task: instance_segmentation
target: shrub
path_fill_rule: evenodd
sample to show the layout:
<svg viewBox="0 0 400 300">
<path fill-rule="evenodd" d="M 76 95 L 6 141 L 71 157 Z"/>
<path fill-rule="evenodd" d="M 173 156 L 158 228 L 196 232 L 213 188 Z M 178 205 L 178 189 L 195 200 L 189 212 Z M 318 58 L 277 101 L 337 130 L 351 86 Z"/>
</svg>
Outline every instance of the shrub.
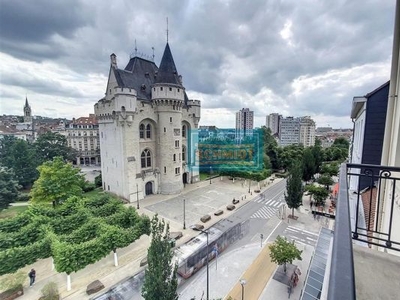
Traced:
<svg viewBox="0 0 400 300">
<path fill-rule="evenodd" d="M 17 199 L 15 200 L 18 202 L 28 202 L 30 199 L 29 193 L 20 193 Z"/>
<path fill-rule="evenodd" d="M 58 300 L 59 298 L 59 293 L 57 284 L 54 282 L 48 282 L 41 290 L 42 295 L 44 295 L 39 299 L 44 300 Z"/>
<path fill-rule="evenodd" d="M 97 177 L 96 175 L 94 182 L 96 187 L 102 187 L 102 177 L 101 172 Z"/>
<path fill-rule="evenodd" d="M 83 191 L 86 193 L 87 192 L 93 191 L 96 187 L 94 183 L 89 183 L 91 182 L 86 181 L 83 187 Z"/>
<path fill-rule="evenodd" d="M 16 272 L 11 274 L 7 274 L 1 278 L 0 283 L 0 289 L 3 290 L 9 291 L 10 290 L 16 290 L 20 288 L 21 288 L 25 281 L 28 277 L 29 276 L 22 271 L 21 271 Z"/>
</svg>

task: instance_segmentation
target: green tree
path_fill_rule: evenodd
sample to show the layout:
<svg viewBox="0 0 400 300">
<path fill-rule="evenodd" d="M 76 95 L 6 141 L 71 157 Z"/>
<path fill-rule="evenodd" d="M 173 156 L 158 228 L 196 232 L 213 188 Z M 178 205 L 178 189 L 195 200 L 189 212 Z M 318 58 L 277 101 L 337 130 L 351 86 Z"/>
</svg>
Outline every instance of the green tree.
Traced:
<svg viewBox="0 0 400 300">
<path fill-rule="evenodd" d="M 8 208 L 9 204 L 15 201 L 19 194 L 19 190 L 18 192 L 19 187 L 18 183 L 15 179 L 14 174 L 12 170 L 5 167 L 0 167 L 0 211 L 4 209 Z"/>
<path fill-rule="evenodd" d="M 316 203 L 316 206 L 324 206 L 325 204 L 326 199 L 329 195 L 329 191 L 324 187 L 313 185 L 308 185 L 306 188 L 306 189 L 311 196 L 312 196 Z"/>
<path fill-rule="evenodd" d="M 74 167 L 69 163 L 65 163 L 61 157 L 55 157 L 52 161 L 48 161 L 39 166 L 38 169 L 40 174 L 38 179 L 33 186 L 30 194 L 32 203 L 42 203 L 40 202 L 49 203 L 60 203 L 72 196 L 78 196 L 82 195 L 84 183 L 85 183 L 84 175 L 80 174 L 80 170 Z"/>
<path fill-rule="evenodd" d="M 348 150 L 349 148 L 350 143 L 349 142 L 347 138 L 343 137 L 339 137 L 335 139 L 332 145 L 334 147 L 344 148 L 344 149 Z"/>
<path fill-rule="evenodd" d="M 279 158 L 281 163 L 281 167 L 287 170 L 290 169 L 293 164 L 302 160 L 303 156 L 304 147 L 301 145 L 291 145 L 284 147 L 282 147 L 279 153 Z"/>
<path fill-rule="evenodd" d="M 326 163 L 321 166 L 321 170 L 320 173 L 323 174 L 331 176 L 337 176 L 337 175 L 339 171 L 339 165 L 335 163 L 329 163 L 331 164 Z"/>
<path fill-rule="evenodd" d="M 332 178 L 328 175 L 324 174 L 326 175 L 323 175 L 319 178 L 318 178 L 317 182 L 320 184 L 325 186 L 327 190 L 329 190 L 329 186 L 333 184 L 334 182 Z"/>
<path fill-rule="evenodd" d="M 65 160 L 72 161 L 77 156 L 76 151 L 68 146 L 67 138 L 59 133 L 48 132 L 43 134 L 38 137 L 34 144 L 36 151 L 38 157 L 41 163 L 46 161 L 51 160 L 56 157 L 61 157 Z"/>
<path fill-rule="evenodd" d="M 172 246 L 170 242 L 169 225 L 165 224 L 164 220 L 159 221 L 157 214 L 151 221 L 151 236 L 152 238 L 148 253 L 147 259 L 148 265 L 145 272 L 144 284 L 142 290 L 142 296 L 147 300 L 173 300 L 178 299 L 177 290 L 178 281 L 177 280 L 177 265 L 172 263 L 173 253 Z"/>
<path fill-rule="evenodd" d="M 315 144 L 312 148 L 312 153 L 314 157 L 315 169 L 315 173 L 319 173 L 320 172 L 320 168 L 324 159 L 324 152 L 321 145 L 321 142 L 318 138 L 315 142 Z"/>
<path fill-rule="evenodd" d="M 33 183 L 38 177 L 38 173 L 36 169 L 38 165 L 38 160 L 37 162 L 35 151 L 31 144 L 30 144 L 24 140 L 18 139 L 14 137 L 3 137 L 5 138 L 0 140 L 0 164 L 14 170 L 15 177 L 18 182 L 22 187 L 26 188 L 30 187 Z"/>
<path fill-rule="evenodd" d="M 297 248 L 294 243 L 289 242 L 286 237 L 282 237 L 278 235 L 274 243 L 273 243 L 268 246 L 270 251 L 270 255 L 271 261 L 280 265 L 284 265 L 284 271 L 286 274 L 286 264 L 289 263 L 291 264 L 295 259 L 302 260 L 301 255 L 302 251 Z"/>
<path fill-rule="evenodd" d="M 302 183 L 301 177 L 302 177 L 301 167 L 300 163 L 295 163 L 294 165 L 293 163 L 287 182 L 287 188 L 285 194 L 285 200 L 288 206 L 288 207 L 292 209 L 292 217 L 294 217 L 294 209 L 296 209 L 302 205 L 303 188 Z"/>
<path fill-rule="evenodd" d="M 302 168 L 303 173 L 302 175 L 302 179 L 307 182 L 308 181 L 310 181 L 315 173 L 315 160 L 312 151 L 312 149 L 308 148 L 306 149 L 305 149 L 303 153 Z"/>
</svg>

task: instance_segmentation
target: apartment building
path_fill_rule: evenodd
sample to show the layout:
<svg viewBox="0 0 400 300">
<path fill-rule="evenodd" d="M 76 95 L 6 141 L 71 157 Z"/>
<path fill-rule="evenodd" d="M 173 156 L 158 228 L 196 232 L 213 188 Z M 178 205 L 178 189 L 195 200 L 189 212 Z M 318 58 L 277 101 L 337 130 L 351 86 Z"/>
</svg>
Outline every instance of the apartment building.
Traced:
<svg viewBox="0 0 400 300">
<path fill-rule="evenodd" d="M 235 125 L 236 133 L 236 140 L 240 140 L 245 136 L 252 133 L 252 132 L 254 125 L 254 111 L 250 111 L 250 109 L 248 108 L 242 108 L 241 110 L 236 113 L 236 127 Z"/>
<path fill-rule="evenodd" d="M 277 113 L 273 113 L 266 116 L 266 127 L 270 129 L 272 135 L 279 135 L 280 129 L 280 120 L 282 119 L 282 115 L 281 115 Z"/>
<path fill-rule="evenodd" d="M 100 165 L 100 151 L 99 128 L 96 118 L 94 114 L 90 114 L 89 117 L 81 117 L 77 119 L 73 119 L 71 123 L 67 124 L 66 123 L 64 135 L 67 136 L 68 146 L 76 150 L 78 154 L 75 161 L 76 165 Z"/>
</svg>

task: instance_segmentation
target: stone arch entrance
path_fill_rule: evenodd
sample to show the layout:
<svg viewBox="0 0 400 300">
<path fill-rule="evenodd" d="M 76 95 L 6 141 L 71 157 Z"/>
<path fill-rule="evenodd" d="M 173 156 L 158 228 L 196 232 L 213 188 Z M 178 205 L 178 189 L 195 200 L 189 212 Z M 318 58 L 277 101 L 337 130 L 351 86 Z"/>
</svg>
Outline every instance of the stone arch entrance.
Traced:
<svg viewBox="0 0 400 300">
<path fill-rule="evenodd" d="M 151 182 L 147 182 L 145 186 L 145 195 L 148 195 L 153 194 L 153 183 Z"/>
</svg>

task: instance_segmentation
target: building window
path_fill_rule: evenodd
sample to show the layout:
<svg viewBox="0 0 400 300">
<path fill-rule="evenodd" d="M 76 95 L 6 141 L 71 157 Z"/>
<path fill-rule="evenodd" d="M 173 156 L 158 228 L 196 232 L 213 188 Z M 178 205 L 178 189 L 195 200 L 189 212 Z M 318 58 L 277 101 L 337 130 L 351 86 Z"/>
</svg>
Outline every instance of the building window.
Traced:
<svg viewBox="0 0 400 300">
<path fill-rule="evenodd" d="M 170 123 L 172 123 L 172 117 L 170 117 Z"/>
<path fill-rule="evenodd" d="M 186 138 L 186 125 L 183 125 L 182 128 L 182 137 Z"/>
<path fill-rule="evenodd" d="M 175 143 L 175 148 L 179 148 L 179 140 L 176 140 Z"/>
<path fill-rule="evenodd" d="M 175 174 L 178 175 L 180 174 L 180 167 L 176 167 L 178 168 L 175 168 Z"/>
<path fill-rule="evenodd" d="M 141 167 L 143 168 L 147 168 L 151 167 L 151 153 L 149 149 L 147 149 L 143 151 L 141 155 Z"/>
<path fill-rule="evenodd" d="M 176 154 L 173 154 L 173 161 L 176 162 Z"/>
<path fill-rule="evenodd" d="M 164 134 L 166 131 L 166 127 L 164 127 Z"/>
<path fill-rule="evenodd" d="M 182 160 L 185 161 L 186 161 L 186 148 L 184 145 L 182 148 Z"/>
<path fill-rule="evenodd" d="M 145 128 L 144 124 L 140 124 L 139 129 L 140 134 L 140 138 L 143 139 L 144 138 L 144 134 Z"/>
<path fill-rule="evenodd" d="M 166 175 L 166 167 L 164 165 L 164 172 Z"/>
<path fill-rule="evenodd" d="M 163 91 L 163 87 L 160 87 L 160 90 Z"/>
<path fill-rule="evenodd" d="M 147 124 L 146 129 L 146 138 L 150 139 L 151 137 L 151 125 L 149 124 Z"/>
<path fill-rule="evenodd" d="M 170 86 L 169 91 L 172 91 L 172 88 Z"/>
</svg>

